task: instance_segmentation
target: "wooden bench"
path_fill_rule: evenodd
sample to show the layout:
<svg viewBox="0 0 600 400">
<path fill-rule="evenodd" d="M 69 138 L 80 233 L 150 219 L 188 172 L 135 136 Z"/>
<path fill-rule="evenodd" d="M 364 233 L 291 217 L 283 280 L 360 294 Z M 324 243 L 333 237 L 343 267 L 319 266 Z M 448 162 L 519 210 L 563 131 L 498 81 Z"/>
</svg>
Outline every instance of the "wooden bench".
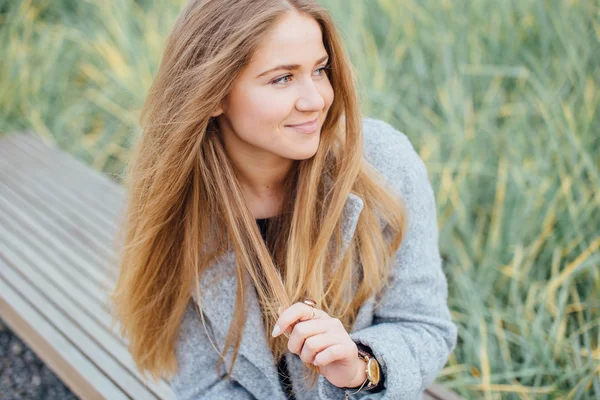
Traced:
<svg viewBox="0 0 600 400">
<path fill-rule="evenodd" d="M 111 329 L 111 317 L 106 294 L 115 282 L 114 255 L 114 239 L 124 197 L 124 189 L 104 175 L 56 148 L 47 146 L 32 132 L 0 137 L 0 316 L 80 399 L 175 399 L 174 395 L 167 381 L 143 380 L 127 349 L 127 341 L 118 334 L 118 325 Z M 458 396 L 438 385 L 434 385 L 426 392 L 425 399 L 458 400 Z"/>
</svg>

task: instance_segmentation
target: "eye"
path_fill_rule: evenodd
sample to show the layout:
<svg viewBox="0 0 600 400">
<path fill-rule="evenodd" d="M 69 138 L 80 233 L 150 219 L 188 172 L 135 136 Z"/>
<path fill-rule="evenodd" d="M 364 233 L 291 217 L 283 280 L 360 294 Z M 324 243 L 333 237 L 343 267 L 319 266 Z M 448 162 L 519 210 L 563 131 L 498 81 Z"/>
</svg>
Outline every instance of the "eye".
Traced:
<svg viewBox="0 0 600 400">
<path fill-rule="evenodd" d="M 288 74 L 271 82 L 271 84 L 287 83 L 290 81 L 284 81 L 284 79 L 289 78 L 291 78 L 291 75 Z"/>
<path fill-rule="evenodd" d="M 323 71 L 321 72 L 325 73 L 325 70 L 328 69 L 329 69 L 329 65 L 327 65 L 322 67 L 321 67 L 316 70 L 319 71 Z"/>
<path fill-rule="evenodd" d="M 331 70 L 331 63 L 327 62 L 325 65 L 317 69 L 317 71 L 322 70 L 323 73 L 327 72 L 325 71 L 327 70 Z"/>
<path fill-rule="evenodd" d="M 292 75 L 288 73 L 288 75 L 283 76 L 272 81 L 271 84 L 285 84 L 290 82 L 290 81 L 285 79 L 291 79 Z M 318 75 L 321 76 L 324 74 L 326 69 L 329 69 L 329 64 L 314 70 L 317 71 L 323 71 Z"/>
</svg>

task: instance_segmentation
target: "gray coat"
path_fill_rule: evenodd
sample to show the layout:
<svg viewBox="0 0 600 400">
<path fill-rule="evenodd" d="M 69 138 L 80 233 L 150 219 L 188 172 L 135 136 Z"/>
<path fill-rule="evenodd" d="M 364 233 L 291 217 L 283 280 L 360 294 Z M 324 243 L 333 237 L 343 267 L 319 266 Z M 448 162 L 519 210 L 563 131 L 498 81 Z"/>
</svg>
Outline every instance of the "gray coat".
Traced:
<svg viewBox="0 0 600 400">
<path fill-rule="evenodd" d="M 371 348 L 385 375 L 385 390 L 378 393 L 360 392 L 349 397 L 356 399 L 388 400 L 395 399 L 419 399 L 424 389 L 433 382 L 456 345 L 457 329 L 451 318 L 447 302 L 447 280 L 442 270 L 438 244 L 438 232 L 435 201 L 425 165 L 405 135 L 383 121 L 367 118 L 363 120 L 364 142 L 364 157 L 403 198 L 408 212 L 408 231 L 402 244 L 396 255 L 391 290 L 386 293 L 378 307 L 374 309 L 372 296 L 361 308 L 349 335 L 353 340 L 367 345 Z M 267 344 L 260 310 L 254 288 L 246 288 L 247 319 L 231 380 L 218 379 L 215 366 L 218 360 L 218 356 L 194 312 L 193 301 L 189 302 L 181 327 L 176 349 L 176 354 L 180 369 L 170 383 L 179 400 L 206 399 L 222 400 L 233 399 L 259 399 L 282 400 L 286 398 L 281 388 L 276 364 Z M 235 256 L 230 246 L 229 251 L 216 261 L 201 280 L 201 300 L 208 332 L 219 350 L 223 349 L 225 336 L 231 322 L 236 293 Z M 337 400 L 344 398 L 344 391 L 330 383 L 320 374 L 316 388 L 310 391 L 302 376 L 303 364 L 298 355 L 287 352 L 286 358 L 295 394 L 298 400 L 320 399 Z M 342 226 L 345 247 L 350 244 L 364 201 L 352 192 L 345 203 Z M 225 358 L 224 366 L 229 370 L 231 358 L 231 350 Z M 223 276 L 217 284 L 211 282 Z"/>
</svg>

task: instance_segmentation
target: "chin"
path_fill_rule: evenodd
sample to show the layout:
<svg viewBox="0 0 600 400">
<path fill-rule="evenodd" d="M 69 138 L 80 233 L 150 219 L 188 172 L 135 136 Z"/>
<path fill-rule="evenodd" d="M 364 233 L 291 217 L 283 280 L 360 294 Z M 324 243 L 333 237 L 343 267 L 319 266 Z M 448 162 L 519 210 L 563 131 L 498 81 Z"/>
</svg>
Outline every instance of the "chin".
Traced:
<svg viewBox="0 0 600 400">
<path fill-rule="evenodd" d="M 299 160 L 299 161 L 303 160 L 307 160 L 313 157 L 316 153 L 311 153 L 311 154 L 301 157 L 294 158 L 295 160 Z"/>
<path fill-rule="evenodd" d="M 309 151 L 301 152 L 297 151 L 291 153 L 289 158 L 293 160 L 306 160 L 312 158 L 317 152 L 318 148 L 314 148 Z"/>
</svg>

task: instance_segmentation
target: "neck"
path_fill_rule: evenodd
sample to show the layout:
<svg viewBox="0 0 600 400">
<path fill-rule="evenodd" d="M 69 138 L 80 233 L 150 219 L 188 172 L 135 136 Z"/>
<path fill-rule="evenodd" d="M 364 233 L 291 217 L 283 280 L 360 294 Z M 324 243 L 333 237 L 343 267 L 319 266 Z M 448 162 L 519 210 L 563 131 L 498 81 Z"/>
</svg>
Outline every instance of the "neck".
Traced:
<svg viewBox="0 0 600 400">
<path fill-rule="evenodd" d="M 272 196 L 282 192 L 286 178 L 293 165 L 294 161 L 253 145 L 243 140 L 233 132 L 233 130 L 227 120 L 219 120 L 220 124 L 224 148 L 227 155 L 232 164 L 234 171 L 243 191 L 257 198 Z"/>
</svg>

